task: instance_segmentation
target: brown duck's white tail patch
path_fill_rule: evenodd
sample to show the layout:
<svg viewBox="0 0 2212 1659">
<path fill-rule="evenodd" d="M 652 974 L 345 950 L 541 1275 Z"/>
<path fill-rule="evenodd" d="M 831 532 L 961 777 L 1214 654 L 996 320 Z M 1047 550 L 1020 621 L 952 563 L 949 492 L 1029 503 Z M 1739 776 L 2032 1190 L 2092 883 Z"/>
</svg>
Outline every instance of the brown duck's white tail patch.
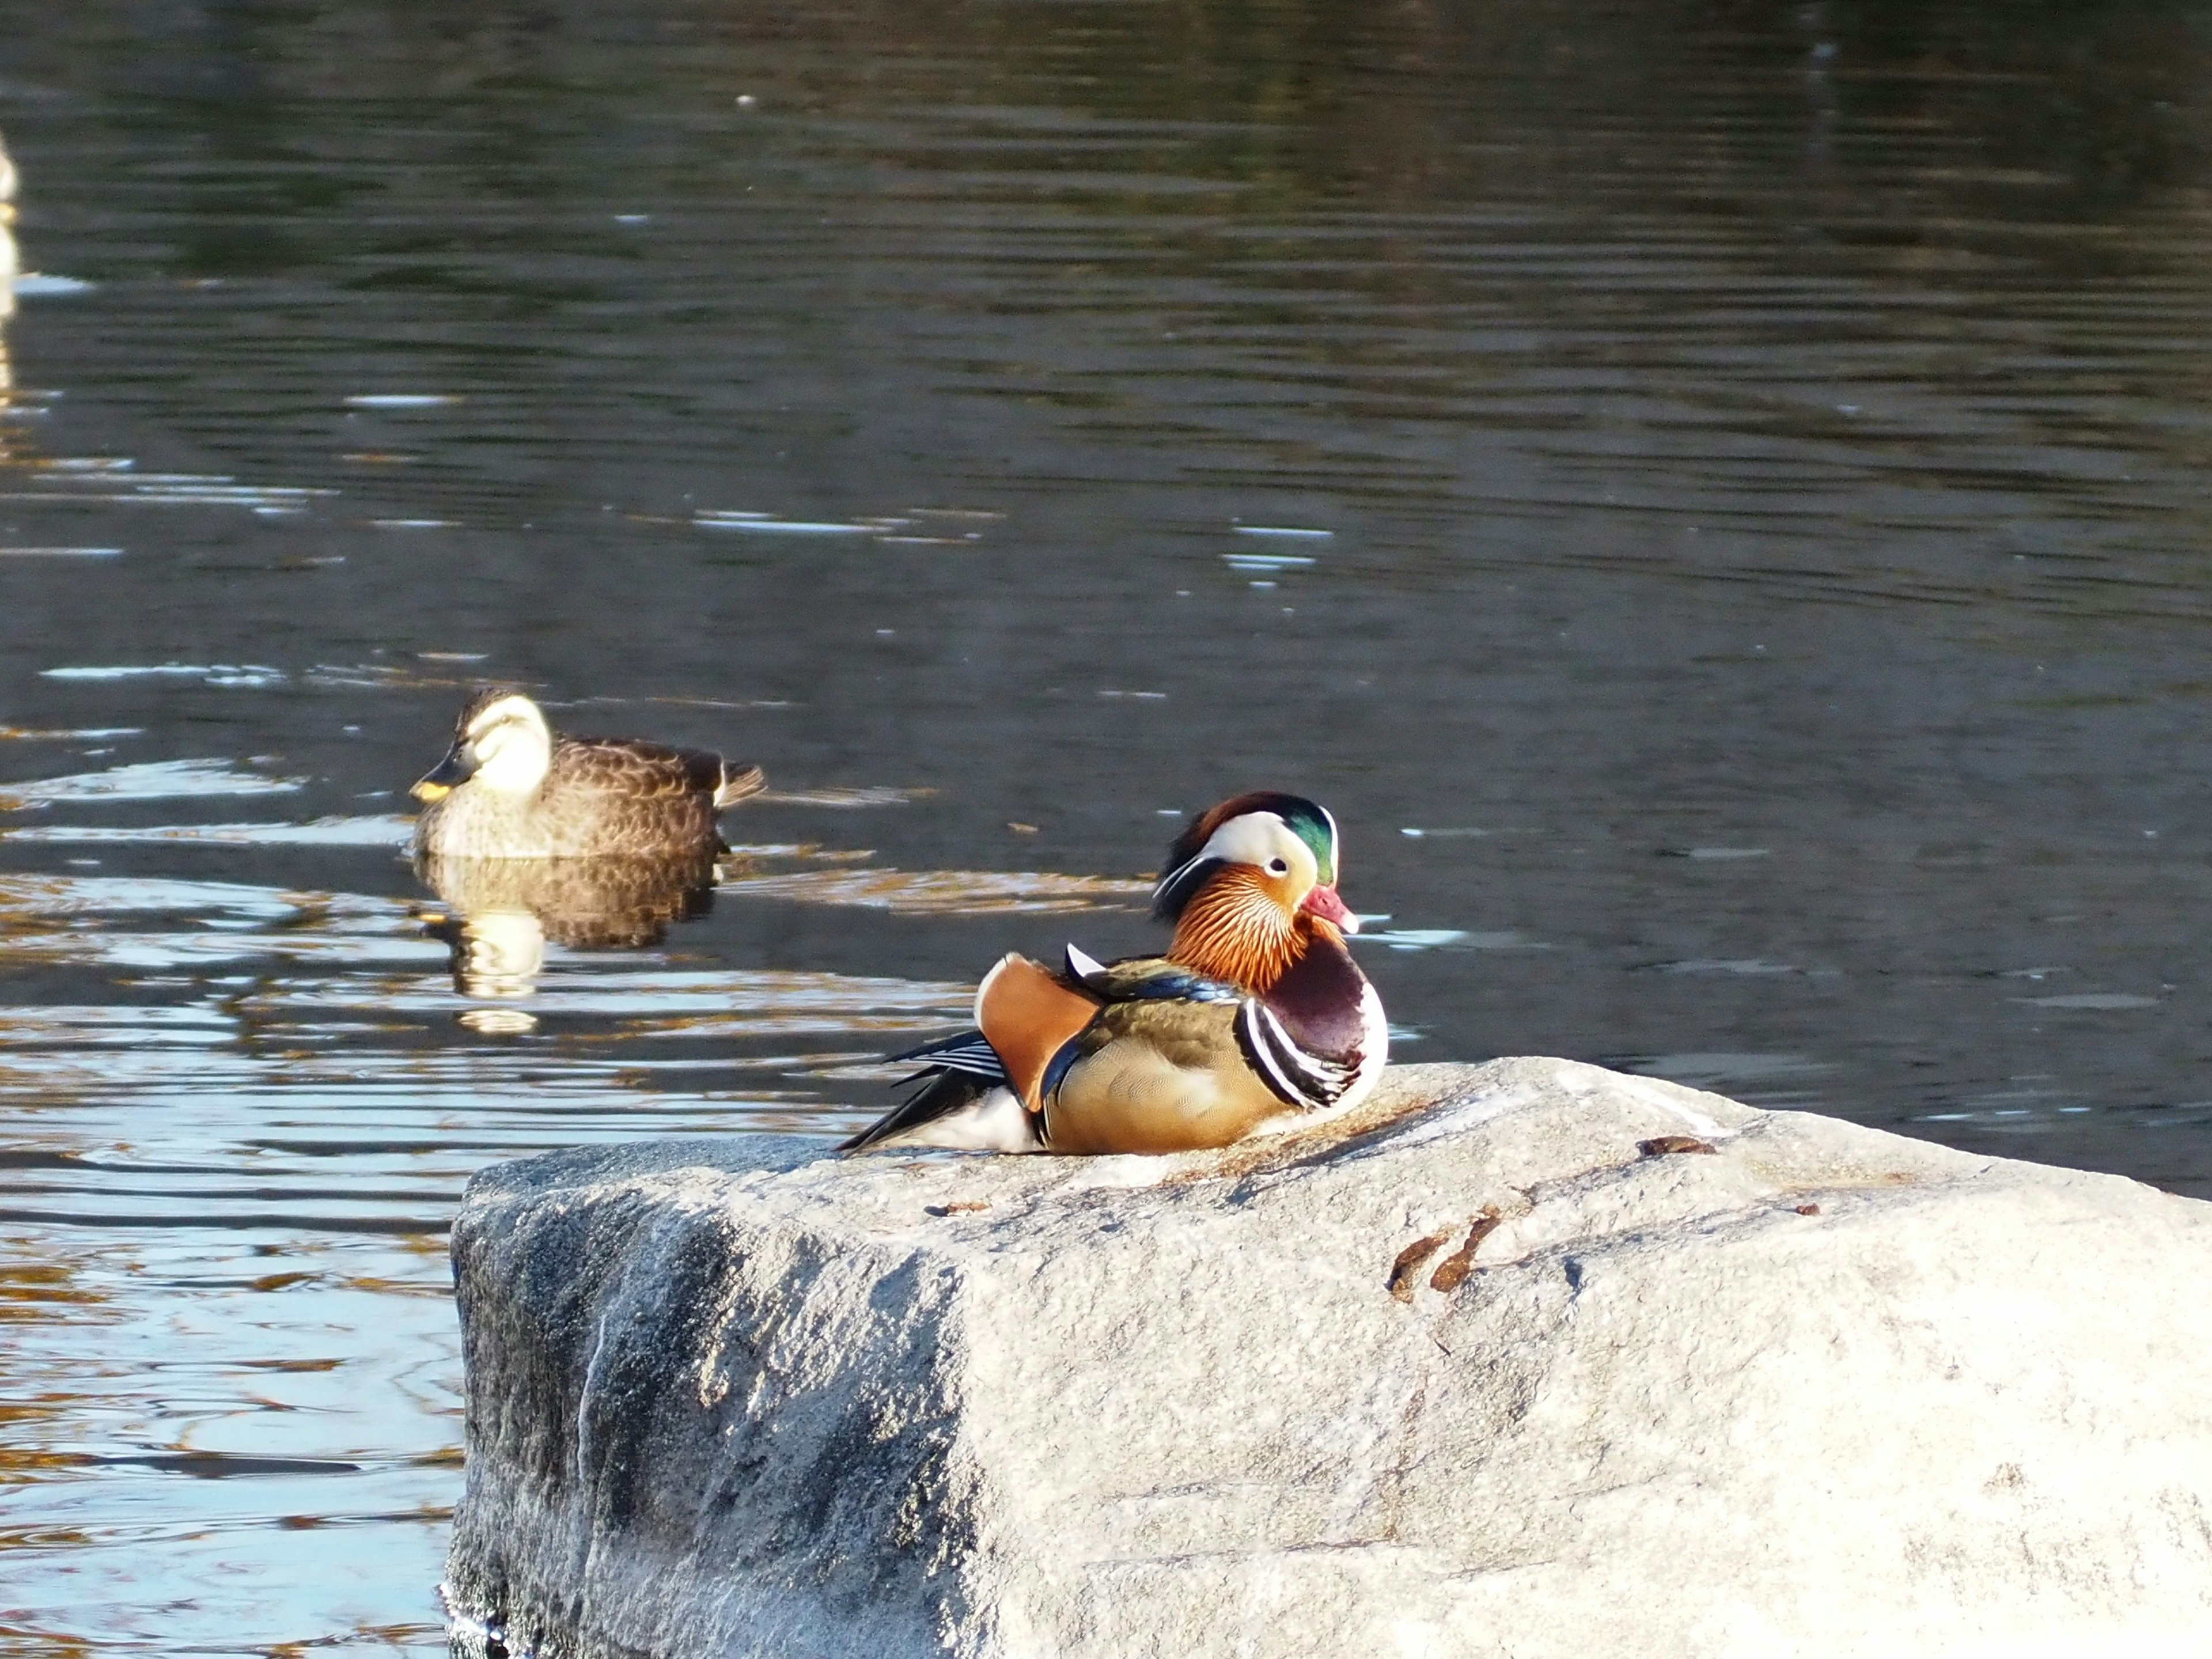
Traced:
<svg viewBox="0 0 2212 1659">
<path fill-rule="evenodd" d="M 1046 1071 L 1060 1048 L 1089 1024 L 1100 1006 L 1097 1000 L 1070 988 L 1034 961 L 1011 952 L 997 963 L 979 986 L 975 1008 L 976 1024 L 1004 1065 L 1012 1088 L 1028 1111 L 1040 1111 L 1039 1089 Z"/>
<path fill-rule="evenodd" d="M 720 768 L 720 780 L 714 793 L 714 805 L 717 810 L 724 809 L 742 799 L 760 793 L 765 787 L 764 772 L 757 766 L 732 766 L 725 762 Z"/>
</svg>

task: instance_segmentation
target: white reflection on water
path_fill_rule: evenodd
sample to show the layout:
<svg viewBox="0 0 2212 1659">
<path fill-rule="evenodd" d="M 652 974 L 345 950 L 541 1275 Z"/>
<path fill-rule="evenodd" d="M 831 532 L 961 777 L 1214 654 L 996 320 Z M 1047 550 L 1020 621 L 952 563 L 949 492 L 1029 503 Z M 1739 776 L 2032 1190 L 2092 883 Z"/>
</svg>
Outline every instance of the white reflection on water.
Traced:
<svg viewBox="0 0 2212 1659">
<path fill-rule="evenodd" d="M 151 678 L 191 678 L 211 684 L 264 689 L 280 684 L 285 677 L 280 669 L 259 665 L 193 665 L 170 663 L 155 665 L 80 665 L 58 666 L 41 671 L 41 678 L 65 681 L 104 681 Z"/>
<path fill-rule="evenodd" d="M 396 815 L 324 817 L 307 823 L 258 822 L 151 826 L 33 825 L 0 830 L 0 840 L 79 844 L 193 843 L 244 846 L 405 847 L 411 836 L 413 820 Z"/>
<path fill-rule="evenodd" d="M 495 899 L 527 934 L 532 1012 L 454 994 L 443 942 L 424 932 L 425 900 L 221 880 L 25 872 L 0 875 L 0 948 L 16 998 L 0 1010 L 0 1098 L 9 1106 L 8 1180 L 0 1212 L 0 1397 L 8 1402 L 0 1447 L 0 1545 L 11 1564 L 6 1643 L 82 1627 L 88 1595 L 110 1599 L 103 1639 L 166 1652 L 171 1620 L 142 1583 L 192 1584 L 191 1616 L 268 1630 L 288 1607 L 412 1607 L 434 1580 L 459 1457 L 459 1368 L 441 1232 L 467 1175 L 495 1157 L 642 1134 L 831 1127 L 820 1100 L 884 1080 L 868 1056 L 963 1015 L 969 986 L 888 976 L 680 965 L 658 947 L 581 951 L 555 941 L 582 924 L 574 884 L 546 889 L 478 877 L 453 884 L 453 899 Z M 945 872 L 939 899 L 966 883 L 982 909 L 1003 902 L 991 884 Z M 431 1641 L 433 1625 L 388 1624 L 390 1645 Z M 351 1527 L 376 1547 L 332 1551 L 325 1532 Z M 302 1636 L 327 1629 L 306 1611 Z"/>
<path fill-rule="evenodd" d="M 242 772 L 222 760 L 189 759 L 125 765 L 99 772 L 15 781 L 0 786 L 0 808 L 68 801 L 85 802 L 266 794 L 292 793 L 302 787 L 303 780 Z"/>
</svg>

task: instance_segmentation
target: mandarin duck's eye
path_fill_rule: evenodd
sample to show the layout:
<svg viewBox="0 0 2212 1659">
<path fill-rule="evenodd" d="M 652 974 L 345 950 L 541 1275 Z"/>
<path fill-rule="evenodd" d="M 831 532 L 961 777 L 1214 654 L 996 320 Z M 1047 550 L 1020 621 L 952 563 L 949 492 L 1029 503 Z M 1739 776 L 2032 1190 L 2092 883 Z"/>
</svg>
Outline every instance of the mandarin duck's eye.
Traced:
<svg viewBox="0 0 2212 1659">
<path fill-rule="evenodd" d="M 1280 876 L 1288 872 L 1287 862 L 1279 856 L 1269 861 L 1267 866 L 1269 873 Z"/>
</svg>

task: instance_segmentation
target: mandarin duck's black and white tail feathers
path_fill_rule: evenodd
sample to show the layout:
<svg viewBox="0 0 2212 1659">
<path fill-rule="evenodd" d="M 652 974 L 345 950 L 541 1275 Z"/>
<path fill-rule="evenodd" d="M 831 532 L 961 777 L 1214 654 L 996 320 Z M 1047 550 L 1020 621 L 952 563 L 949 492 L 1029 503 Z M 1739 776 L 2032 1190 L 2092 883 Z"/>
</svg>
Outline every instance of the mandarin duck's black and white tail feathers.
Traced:
<svg viewBox="0 0 2212 1659">
<path fill-rule="evenodd" d="M 857 1152 L 902 1139 L 921 1130 L 934 1128 L 927 1146 L 1020 1152 L 1038 1149 L 1036 1125 L 1009 1088 L 1004 1066 L 980 1031 L 969 1030 L 886 1057 L 892 1061 L 927 1061 L 927 1068 L 905 1080 L 920 1085 L 899 1106 L 837 1147 L 838 1152 Z"/>
</svg>

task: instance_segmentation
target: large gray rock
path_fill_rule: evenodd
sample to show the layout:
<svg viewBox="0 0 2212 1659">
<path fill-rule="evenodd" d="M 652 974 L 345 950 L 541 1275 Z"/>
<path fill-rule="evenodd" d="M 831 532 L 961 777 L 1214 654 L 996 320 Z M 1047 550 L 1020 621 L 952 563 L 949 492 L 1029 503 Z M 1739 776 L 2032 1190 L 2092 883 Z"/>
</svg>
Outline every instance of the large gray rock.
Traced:
<svg viewBox="0 0 2212 1659">
<path fill-rule="evenodd" d="M 1812 1656 L 2201 1654 L 2212 1645 L 2212 1208 L 2123 1180 L 1960 1154 L 1817 1116 L 1774 1112 L 1560 1060 L 1396 1069 L 1358 1122 L 1318 1135 L 1157 1160 L 914 1155 L 823 1160 L 817 1141 L 720 1139 L 559 1154 L 488 1170 L 472 1184 L 453 1240 L 469 1373 L 468 1467 L 447 1587 L 460 1626 L 543 1656 L 998 1656 L 1182 1659 L 1187 1656 Z"/>
</svg>

